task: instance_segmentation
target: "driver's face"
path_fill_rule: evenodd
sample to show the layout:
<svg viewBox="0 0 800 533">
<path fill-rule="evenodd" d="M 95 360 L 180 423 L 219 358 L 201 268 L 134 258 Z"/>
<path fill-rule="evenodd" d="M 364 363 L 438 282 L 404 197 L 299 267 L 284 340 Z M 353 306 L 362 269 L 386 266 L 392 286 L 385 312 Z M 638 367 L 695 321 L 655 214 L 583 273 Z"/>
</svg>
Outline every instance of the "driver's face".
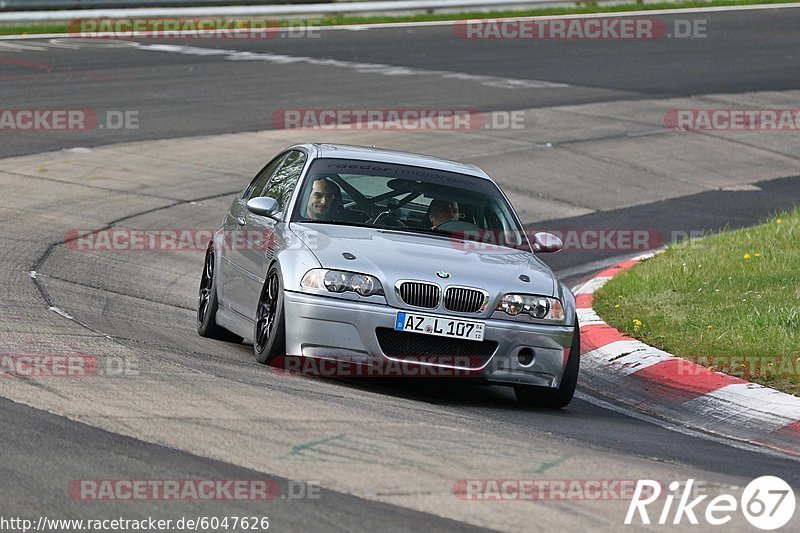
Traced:
<svg viewBox="0 0 800 533">
<path fill-rule="evenodd" d="M 325 217 L 329 213 L 335 197 L 335 191 L 334 186 L 325 179 L 314 181 L 311 194 L 307 204 L 307 215 L 313 220 L 317 220 Z"/>
</svg>

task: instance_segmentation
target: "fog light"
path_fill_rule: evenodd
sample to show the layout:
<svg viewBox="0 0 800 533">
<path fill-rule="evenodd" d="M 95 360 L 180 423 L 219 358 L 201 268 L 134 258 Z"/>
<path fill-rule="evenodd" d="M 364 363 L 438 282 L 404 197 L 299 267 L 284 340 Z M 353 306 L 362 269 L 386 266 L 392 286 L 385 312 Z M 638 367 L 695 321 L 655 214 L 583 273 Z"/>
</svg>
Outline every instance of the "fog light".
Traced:
<svg viewBox="0 0 800 533">
<path fill-rule="evenodd" d="M 517 357 L 518 364 L 522 367 L 528 367 L 532 366 L 535 358 L 535 355 L 533 350 L 529 348 L 523 348 L 518 352 Z"/>
</svg>

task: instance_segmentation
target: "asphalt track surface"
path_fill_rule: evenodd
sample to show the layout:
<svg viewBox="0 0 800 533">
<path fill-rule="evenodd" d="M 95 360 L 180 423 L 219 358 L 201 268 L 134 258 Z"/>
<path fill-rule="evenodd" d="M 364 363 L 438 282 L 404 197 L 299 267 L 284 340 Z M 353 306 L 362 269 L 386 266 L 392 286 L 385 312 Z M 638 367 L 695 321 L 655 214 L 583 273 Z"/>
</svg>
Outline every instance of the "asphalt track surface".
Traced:
<svg viewBox="0 0 800 533">
<path fill-rule="evenodd" d="M 183 374 L 144 389 L 142 405 L 118 406 L 116 416 L 104 412 L 99 403 L 114 404 L 114 387 L 56 389 L 64 404 L 42 398 L 53 392 L 48 384 L 0 384 L 0 413 L 2 515 L 63 518 L 219 516 L 249 513 L 269 516 L 274 530 L 467 530 L 474 524 L 497 529 L 536 529 L 530 523 L 616 530 L 627 506 L 572 503 L 493 509 L 480 502 L 459 502 L 412 480 L 459 455 L 466 466 L 441 475 L 451 483 L 469 477 L 638 478 L 703 478 L 711 486 L 740 486 L 761 475 L 777 475 L 800 487 L 800 470 L 792 458 L 705 438 L 603 404 L 586 390 L 562 412 L 519 408 L 507 389 L 381 381 L 362 382 L 280 378 L 253 362 L 251 347 L 201 340 L 192 333 L 193 288 L 183 280 L 199 273 L 198 255 L 153 256 L 121 261 L 72 256 L 54 239 L 81 208 L 107 223 L 123 221 L 115 206 L 125 205 L 124 220 L 156 225 L 186 220 L 197 226 L 216 224 L 230 196 L 250 178 L 234 161 L 223 160 L 217 180 L 206 189 L 166 181 L 156 192 L 143 188 L 155 203 L 99 189 L 61 194 L 59 182 L 33 184 L 38 203 L 3 205 L 3 232 L 9 252 L 4 290 L 13 296 L 32 294 L 25 311 L 10 311 L 35 321 L 21 328 L 6 316 L 3 353 L 19 350 L 19 337 L 28 334 L 43 346 L 56 346 L 61 335 L 134 352 L 148 377 L 178 366 L 201 374 L 204 380 L 187 396 Z M 321 32 L 319 39 L 242 40 L 218 42 L 136 40 L 138 46 L 100 44 L 71 47 L 68 41 L 24 41 L 23 48 L 0 50 L 2 108 L 137 109 L 143 127 L 137 130 L 66 132 L 0 132 L 0 156 L 6 158 L 70 148 L 269 129 L 272 113 L 285 108 L 469 108 L 492 111 L 727 93 L 800 90 L 799 9 L 703 14 L 708 20 L 709 39 L 636 42 L 573 42 L 463 41 L 448 26 Z M 800 188 L 792 173 L 748 189 L 707 191 L 564 218 L 545 216 L 545 223 L 560 227 L 601 228 L 645 225 L 663 233 L 749 225 L 772 213 L 800 203 Z M 82 502 L 68 498 L 64 487 L 74 479 L 255 479 L 322 479 L 324 488 L 319 500 L 277 501 L 255 511 L 253 502 Z M 270 457 L 284 452 L 285 441 L 273 441 L 269 432 L 293 432 L 292 424 L 317 426 L 301 435 L 348 435 L 350 459 L 339 462 L 312 457 L 283 468 Z M 348 66 L 230 60 L 221 55 L 198 55 L 196 47 L 407 67 L 410 73 L 395 76 L 366 74 Z M 559 254 L 546 260 L 573 283 L 623 252 L 608 250 Z M 530 90 L 499 90 L 490 84 L 507 79 L 567 84 Z M 359 478 L 358 469 L 372 472 L 372 455 L 361 448 L 375 445 L 371 452 L 386 455 L 372 482 Z M 423 443 L 426 430 L 432 434 L 420 459 L 399 460 L 410 451 L 397 443 Z M 203 418 L 216 402 L 225 410 L 245 413 L 241 419 Z M 454 71 L 474 77 L 459 82 L 421 71 Z M 462 430 L 462 444 L 438 434 L 437 426 Z M 192 53 L 148 49 L 139 48 L 161 44 L 194 48 Z M 119 398 L 136 398 L 135 382 L 119 385 Z M 72 322 L 47 311 L 48 305 L 57 305 L 78 319 Z M 8 197 L 12 196 L 13 173 L 0 162 Z M 29 268 L 44 273 L 35 291 L 27 273 Z M 510 457 L 493 475 L 497 454 Z M 191 200 L 204 204 L 202 212 L 186 210 Z M 156 404 L 164 411 L 147 420 L 148 409 Z M 46 219 L 33 220 L 35 209 L 47 209 Z M 598 397 L 613 404 L 613 391 L 602 391 Z M 384 439 L 380 445 L 364 437 L 371 432 Z M 403 492 L 387 480 L 393 477 L 407 486 Z"/>
<path fill-rule="evenodd" d="M 506 110 L 637 98 L 794 89 L 800 76 L 796 34 L 796 10 L 769 10 L 744 14 L 740 12 L 661 16 L 669 29 L 676 19 L 707 19 L 706 38 L 689 39 L 581 41 L 472 40 L 457 38 L 451 25 L 362 31 L 320 31 L 312 37 L 236 40 L 176 39 L 136 42 L 232 50 L 407 67 L 411 69 L 454 71 L 478 76 L 545 81 L 571 85 L 537 90 L 499 91 L 494 87 L 468 82 L 446 85 L 441 78 L 426 76 L 366 76 L 349 68 L 314 68 L 302 63 L 275 70 L 269 63 L 222 60 L 222 56 L 187 55 L 85 45 L 77 50 L 48 46 L 41 51 L 5 52 L 0 46 L 4 107 L 27 108 L 32 100 L 44 108 L 63 108 L 80 105 L 97 111 L 127 109 L 139 110 L 141 130 L 85 132 L 80 145 L 91 146 L 113 142 L 268 129 L 275 110 L 312 108 L 379 109 L 391 105 L 425 106 L 436 109 Z M 56 134 L 0 135 L 5 157 L 67 147 L 75 141 Z M 36 42 L 27 41 L 18 43 L 36 47 Z"/>
</svg>

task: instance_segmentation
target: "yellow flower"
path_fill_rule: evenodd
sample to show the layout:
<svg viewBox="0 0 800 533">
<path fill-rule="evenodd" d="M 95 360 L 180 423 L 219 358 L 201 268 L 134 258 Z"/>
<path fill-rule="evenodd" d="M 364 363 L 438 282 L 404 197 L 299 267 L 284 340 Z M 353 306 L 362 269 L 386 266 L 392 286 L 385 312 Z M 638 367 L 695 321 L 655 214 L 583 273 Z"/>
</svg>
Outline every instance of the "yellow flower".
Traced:
<svg viewBox="0 0 800 533">
<path fill-rule="evenodd" d="M 776 221 L 777 224 L 781 224 L 782 221 L 779 217 Z"/>
<path fill-rule="evenodd" d="M 760 253 L 756 252 L 755 254 L 754 252 L 754 257 L 760 257 L 761 255 Z"/>
<path fill-rule="evenodd" d="M 643 325 L 643 324 L 640 320 L 636 319 L 633 320 L 634 331 L 638 331 Z"/>
<path fill-rule="evenodd" d="M 709 365 L 707 368 L 708 371 L 714 371 L 714 367 L 713 365 Z"/>
<path fill-rule="evenodd" d="M 707 325 L 707 330 L 710 331 L 714 328 L 713 327 L 712 325 Z"/>
<path fill-rule="evenodd" d="M 621 306 L 619 304 L 615 304 L 614 308 L 617 309 Z"/>
<path fill-rule="evenodd" d="M 745 260 L 749 260 L 751 257 L 749 253 L 745 253 L 743 257 Z"/>
</svg>

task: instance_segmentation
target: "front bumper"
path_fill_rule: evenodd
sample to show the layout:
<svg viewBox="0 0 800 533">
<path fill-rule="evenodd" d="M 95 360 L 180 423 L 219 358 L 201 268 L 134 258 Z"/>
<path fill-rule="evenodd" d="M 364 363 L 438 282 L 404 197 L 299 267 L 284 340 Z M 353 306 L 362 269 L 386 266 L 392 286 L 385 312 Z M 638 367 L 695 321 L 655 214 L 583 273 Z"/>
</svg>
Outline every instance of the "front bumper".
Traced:
<svg viewBox="0 0 800 533">
<path fill-rule="evenodd" d="M 284 291 L 284 308 L 286 323 L 286 354 L 329 359 L 345 358 L 349 361 L 369 363 L 392 361 L 406 361 L 385 355 L 376 335 L 376 328 L 393 329 L 397 313 L 402 310 L 388 306 L 296 292 Z M 547 387 L 558 387 L 564 371 L 574 332 L 573 326 L 542 325 L 484 318 L 485 329 L 484 340 L 497 342 L 497 347 L 489 358 L 477 366 L 461 366 L 456 358 L 454 364 L 438 364 L 434 362 L 418 362 L 413 365 L 466 370 L 470 372 L 452 372 L 453 376 L 478 377 L 491 383 L 504 384 L 523 384 Z M 518 355 L 523 349 L 533 352 L 533 361 L 523 366 L 518 360 Z"/>
</svg>

